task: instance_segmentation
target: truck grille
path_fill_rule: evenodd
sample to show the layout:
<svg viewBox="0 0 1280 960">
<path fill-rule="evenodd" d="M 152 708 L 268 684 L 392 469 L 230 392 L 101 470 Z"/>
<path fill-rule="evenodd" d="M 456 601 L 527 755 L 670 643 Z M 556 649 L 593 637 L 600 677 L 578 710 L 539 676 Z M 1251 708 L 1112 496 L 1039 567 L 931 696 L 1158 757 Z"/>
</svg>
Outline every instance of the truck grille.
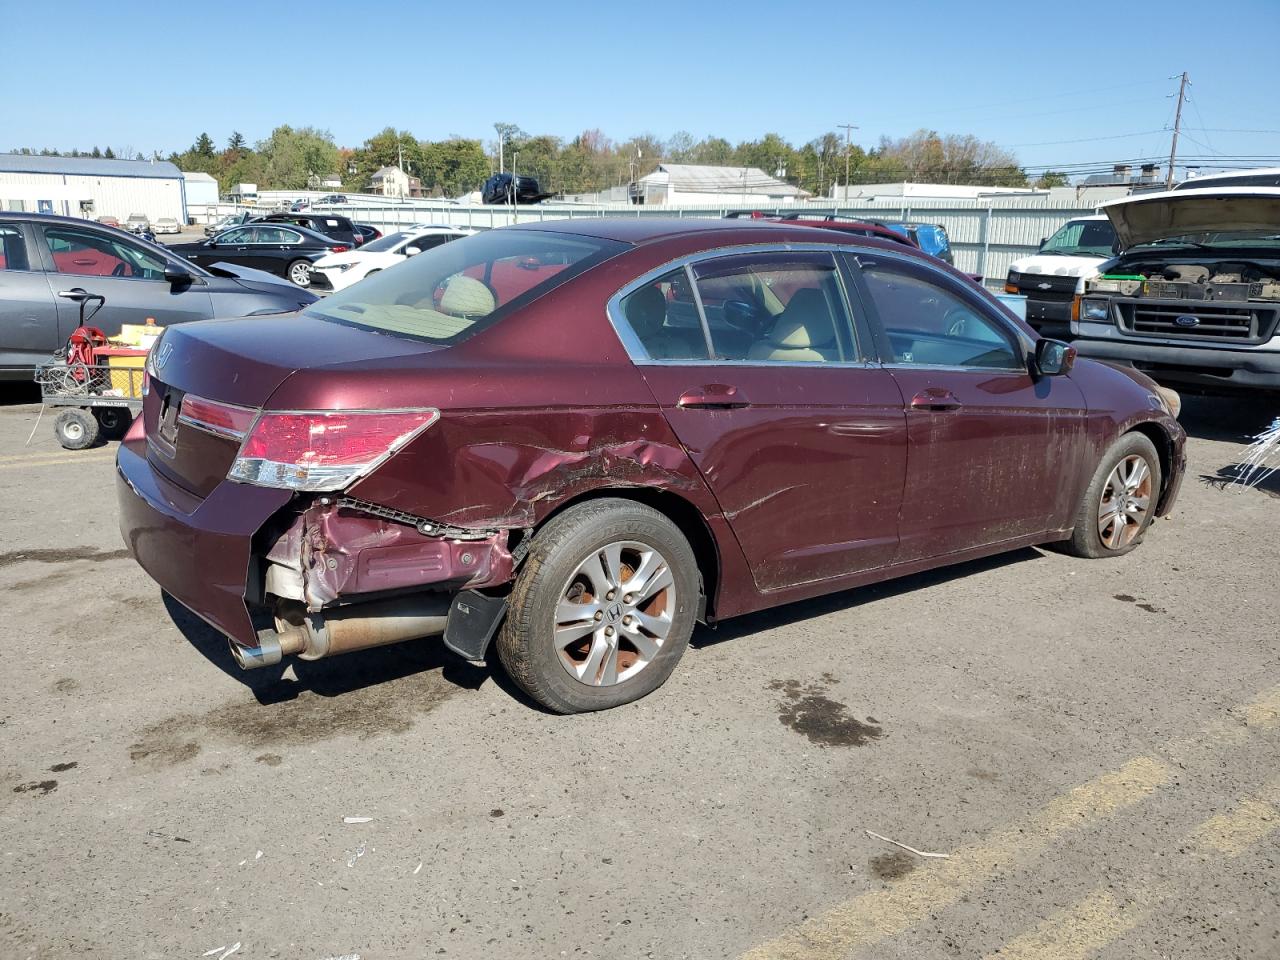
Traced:
<svg viewBox="0 0 1280 960">
<path fill-rule="evenodd" d="M 1242 303 L 1229 305 L 1221 302 L 1202 301 L 1173 303 L 1169 302 L 1132 301 L 1118 303 L 1119 327 L 1130 335 L 1172 338 L 1212 340 L 1251 344 L 1264 342 L 1274 334 L 1280 307 L 1264 307 L 1258 304 Z"/>
<path fill-rule="evenodd" d="M 1017 279 L 1018 292 L 1033 300 L 1052 302 L 1064 302 L 1073 300 L 1078 279 L 1073 276 L 1022 274 Z"/>
</svg>

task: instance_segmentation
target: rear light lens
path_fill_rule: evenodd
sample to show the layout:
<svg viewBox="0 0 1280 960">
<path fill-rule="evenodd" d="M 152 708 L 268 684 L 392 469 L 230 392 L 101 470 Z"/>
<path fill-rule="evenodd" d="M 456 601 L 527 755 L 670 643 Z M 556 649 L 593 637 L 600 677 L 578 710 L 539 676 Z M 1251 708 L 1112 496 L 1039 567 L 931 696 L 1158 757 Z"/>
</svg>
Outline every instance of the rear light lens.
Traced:
<svg viewBox="0 0 1280 960">
<path fill-rule="evenodd" d="M 252 425 L 257 413 L 254 409 L 222 403 L 201 398 L 188 393 L 182 399 L 178 418 L 180 422 L 215 435 L 237 440 L 242 440 Z"/>
<path fill-rule="evenodd" d="M 228 474 L 229 479 L 256 485 L 303 491 L 340 491 L 372 470 L 439 419 L 439 410 L 429 408 L 397 411 L 338 412 L 316 411 L 264 412 L 257 416 Z"/>
<path fill-rule="evenodd" d="M 330 247 L 331 252 L 336 253 L 340 253 L 349 251 L 349 247 L 345 245 L 335 245 Z"/>
</svg>

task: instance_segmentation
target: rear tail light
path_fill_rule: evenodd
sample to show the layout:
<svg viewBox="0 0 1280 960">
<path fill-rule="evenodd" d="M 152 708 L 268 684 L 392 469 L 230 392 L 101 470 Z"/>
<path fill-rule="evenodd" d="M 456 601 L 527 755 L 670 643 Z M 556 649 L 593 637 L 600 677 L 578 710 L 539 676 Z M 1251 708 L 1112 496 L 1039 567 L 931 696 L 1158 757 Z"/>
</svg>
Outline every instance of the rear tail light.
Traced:
<svg viewBox="0 0 1280 960">
<path fill-rule="evenodd" d="M 330 247 L 331 252 L 338 253 L 347 252 L 349 248 L 347 245 L 343 245 L 334 245 Z"/>
<path fill-rule="evenodd" d="M 315 411 L 266 412 L 257 415 L 228 474 L 229 479 L 256 485 L 304 491 L 340 491 L 375 468 L 438 419 L 440 411 L 430 408 L 392 411 L 337 412 Z"/>
<path fill-rule="evenodd" d="M 182 399 L 178 418 L 180 422 L 215 435 L 237 440 L 242 440 L 252 425 L 257 412 L 253 409 L 204 399 L 188 393 Z"/>
</svg>

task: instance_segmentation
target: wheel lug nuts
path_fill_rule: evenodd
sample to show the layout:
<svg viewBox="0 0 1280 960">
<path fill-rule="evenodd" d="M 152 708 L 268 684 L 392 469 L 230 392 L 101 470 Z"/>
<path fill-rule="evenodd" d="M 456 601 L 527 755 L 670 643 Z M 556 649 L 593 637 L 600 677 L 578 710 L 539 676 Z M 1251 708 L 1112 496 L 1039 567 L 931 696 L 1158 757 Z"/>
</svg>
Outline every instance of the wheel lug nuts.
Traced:
<svg viewBox="0 0 1280 960">
<path fill-rule="evenodd" d="M 634 599 L 633 595 L 628 594 L 623 597 L 625 603 L 631 604 Z"/>
<path fill-rule="evenodd" d="M 606 636 L 612 636 L 614 632 L 613 627 L 606 627 L 604 632 Z"/>
<path fill-rule="evenodd" d="M 608 591 L 606 599 L 611 600 L 615 598 L 615 591 Z"/>
<path fill-rule="evenodd" d="M 603 612 L 597 611 L 594 615 L 594 619 L 597 621 L 603 620 Z"/>
<path fill-rule="evenodd" d="M 625 625 L 631 625 L 633 618 L 629 615 L 623 617 L 622 623 Z"/>
</svg>

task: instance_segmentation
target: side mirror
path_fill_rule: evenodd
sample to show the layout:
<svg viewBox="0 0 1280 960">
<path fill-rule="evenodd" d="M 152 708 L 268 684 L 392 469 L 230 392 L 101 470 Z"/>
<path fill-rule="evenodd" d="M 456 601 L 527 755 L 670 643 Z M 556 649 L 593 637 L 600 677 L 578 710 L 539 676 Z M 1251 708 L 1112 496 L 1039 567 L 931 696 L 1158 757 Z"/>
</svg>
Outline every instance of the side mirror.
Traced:
<svg viewBox="0 0 1280 960">
<path fill-rule="evenodd" d="M 1042 376 L 1060 376 L 1069 373 L 1073 367 L 1077 354 L 1076 349 L 1068 344 L 1061 341 L 1050 339 L 1042 339 L 1036 342 L 1035 353 L 1035 361 L 1036 371 Z"/>
<path fill-rule="evenodd" d="M 189 284 L 194 280 L 193 275 L 180 264 L 170 262 L 166 262 L 164 270 L 164 279 L 174 286 Z"/>
<path fill-rule="evenodd" d="M 405 249 L 404 253 L 408 257 L 412 257 L 417 255 L 422 252 L 420 248 L 416 246 L 410 246 Z"/>
<path fill-rule="evenodd" d="M 1038 250 L 1043 250 L 1043 249 L 1047 242 L 1048 238 L 1046 237 L 1040 239 L 1038 246 Z"/>
</svg>

